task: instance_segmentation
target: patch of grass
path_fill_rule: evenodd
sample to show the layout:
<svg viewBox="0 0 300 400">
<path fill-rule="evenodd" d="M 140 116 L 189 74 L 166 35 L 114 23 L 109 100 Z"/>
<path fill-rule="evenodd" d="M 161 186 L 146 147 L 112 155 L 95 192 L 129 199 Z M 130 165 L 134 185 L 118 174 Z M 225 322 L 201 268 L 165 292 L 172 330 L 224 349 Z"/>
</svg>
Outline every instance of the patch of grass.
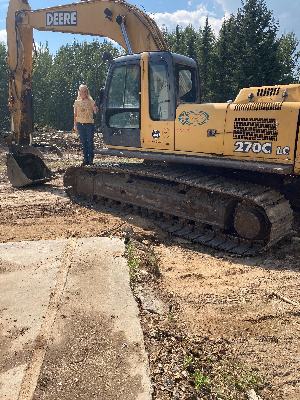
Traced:
<svg viewBox="0 0 300 400">
<path fill-rule="evenodd" d="M 196 370 L 193 375 L 194 381 L 194 385 L 196 390 L 199 391 L 203 389 L 209 389 L 210 385 L 210 381 L 209 377 L 204 374 L 199 370 Z"/>
<path fill-rule="evenodd" d="M 125 254 L 128 263 L 131 281 L 132 283 L 138 279 L 145 279 L 145 276 L 147 276 L 147 280 L 152 278 L 156 279 L 160 277 L 159 260 L 152 246 L 146 246 L 138 241 L 130 237 L 125 239 L 125 247 L 126 249 Z"/>
<path fill-rule="evenodd" d="M 126 244 L 126 250 L 125 252 L 129 269 L 130 279 L 132 283 L 136 278 L 141 264 L 141 259 L 138 253 L 138 251 L 133 241 L 129 240 Z"/>
<path fill-rule="evenodd" d="M 193 365 L 194 359 L 191 355 L 187 355 L 184 360 L 184 364 L 183 365 L 184 369 L 188 369 Z"/>
<path fill-rule="evenodd" d="M 149 249 L 145 254 L 144 262 L 145 266 L 149 272 L 150 273 L 155 277 L 158 278 L 160 277 L 159 260 L 157 256 L 152 248 L 149 248 Z"/>
<path fill-rule="evenodd" d="M 169 323 L 174 323 L 176 320 L 176 318 L 173 312 L 171 311 L 169 311 L 167 315 L 167 316 Z"/>
<path fill-rule="evenodd" d="M 230 355 L 221 357 L 217 352 L 214 356 L 211 351 L 207 354 L 204 348 L 200 351 L 193 351 L 186 354 L 183 361 L 183 368 L 188 372 L 188 380 L 195 390 L 201 399 L 236 400 L 240 400 L 245 399 L 245 395 L 248 390 L 253 389 L 258 392 L 264 387 L 264 381 L 257 371 L 249 368 L 241 364 L 235 359 L 231 358 Z"/>
<path fill-rule="evenodd" d="M 219 366 L 214 377 L 215 386 L 216 386 L 218 393 L 220 393 L 220 397 L 230 400 L 234 400 L 239 398 L 245 394 L 248 390 L 253 389 L 257 392 L 263 387 L 264 381 L 257 371 L 246 368 L 234 361 L 230 359 L 226 361 L 224 360 Z"/>
<path fill-rule="evenodd" d="M 240 392 L 244 392 L 250 389 L 259 389 L 263 384 L 263 380 L 256 371 L 242 371 L 239 375 L 235 377 L 235 383 L 234 381 L 235 386 Z"/>
</svg>

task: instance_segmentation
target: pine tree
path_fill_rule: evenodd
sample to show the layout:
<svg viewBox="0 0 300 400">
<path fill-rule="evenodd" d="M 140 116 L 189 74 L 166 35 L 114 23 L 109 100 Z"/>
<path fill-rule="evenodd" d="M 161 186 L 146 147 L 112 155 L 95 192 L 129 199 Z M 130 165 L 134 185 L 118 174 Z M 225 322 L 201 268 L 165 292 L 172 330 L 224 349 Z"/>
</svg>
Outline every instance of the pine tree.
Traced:
<svg viewBox="0 0 300 400">
<path fill-rule="evenodd" d="M 44 125 L 46 121 L 49 121 L 49 105 L 48 103 L 49 95 L 51 95 L 53 85 L 51 81 L 51 73 L 53 62 L 52 54 L 51 56 L 47 42 L 45 46 L 40 44 L 33 58 L 33 72 L 32 77 L 33 81 L 32 90 L 33 88 L 34 119 L 35 123 L 40 125 Z"/>
<path fill-rule="evenodd" d="M 279 82 L 280 83 L 288 84 L 291 83 L 299 82 L 299 69 L 300 53 L 298 49 L 299 42 L 294 33 L 287 33 L 289 34 L 282 35 L 279 40 L 279 59 L 281 66 L 281 76 Z"/>
<path fill-rule="evenodd" d="M 214 53 L 215 43 L 215 37 L 211 27 L 208 22 L 208 18 L 206 18 L 206 22 L 204 27 L 200 34 L 201 34 L 199 44 L 199 54 L 198 59 L 200 76 L 201 86 L 201 97 L 203 102 L 211 101 L 213 94 L 213 83 L 212 79 L 213 75 Z"/>
<path fill-rule="evenodd" d="M 222 102 L 234 99 L 239 89 L 238 75 L 237 71 L 238 71 L 237 59 L 238 59 L 237 26 L 235 17 L 232 14 L 228 19 L 223 22 L 215 47 L 215 62 L 213 72 L 213 80 L 214 84 L 213 89 L 213 101 Z"/>
<path fill-rule="evenodd" d="M 242 2 L 242 8 L 239 9 L 236 16 L 237 34 L 236 48 L 238 52 L 237 55 L 237 74 L 238 84 L 242 87 L 268 85 L 273 84 L 278 82 L 280 78 L 280 63 L 278 57 L 278 53 L 279 43 L 277 38 L 278 24 L 274 19 L 272 12 L 268 9 L 264 0 L 246 0 Z"/>
<path fill-rule="evenodd" d="M 195 30 L 192 26 L 193 25 L 188 25 L 183 32 L 184 41 L 185 45 L 185 55 L 195 60 L 197 60 L 198 56 L 198 46 L 199 36 Z"/>
<path fill-rule="evenodd" d="M 175 31 L 175 49 L 174 51 L 179 54 L 185 54 L 186 50 L 184 40 L 184 33 L 182 29 L 177 25 Z"/>
</svg>

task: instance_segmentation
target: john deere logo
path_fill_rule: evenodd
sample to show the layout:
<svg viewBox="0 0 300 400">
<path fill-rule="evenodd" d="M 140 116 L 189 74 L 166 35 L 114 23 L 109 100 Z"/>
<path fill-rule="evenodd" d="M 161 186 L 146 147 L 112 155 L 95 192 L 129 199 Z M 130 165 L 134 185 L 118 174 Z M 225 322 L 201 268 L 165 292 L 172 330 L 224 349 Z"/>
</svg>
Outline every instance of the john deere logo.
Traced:
<svg viewBox="0 0 300 400">
<path fill-rule="evenodd" d="M 76 26 L 77 24 L 77 12 L 75 11 L 61 11 L 57 12 L 47 12 L 46 15 L 46 26 Z"/>
<path fill-rule="evenodd" d="M 178 119 L 179 121 L 182 125 L 197 126 L 202 125 L 208 122 L 209 118 L 209 114 L 207 112 L 201 111 L 184 111 L 179 115 Z"/>
</svg>

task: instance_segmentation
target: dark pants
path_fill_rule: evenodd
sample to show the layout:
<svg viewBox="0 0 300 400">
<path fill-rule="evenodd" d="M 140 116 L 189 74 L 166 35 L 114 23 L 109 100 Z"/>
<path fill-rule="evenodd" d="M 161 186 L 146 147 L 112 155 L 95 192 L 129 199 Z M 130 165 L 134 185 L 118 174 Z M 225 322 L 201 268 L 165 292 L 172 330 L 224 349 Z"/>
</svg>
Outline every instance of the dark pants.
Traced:
<svg viewBox="0 0 300 400">
<path fill-rule="evenodd" d="M 93 163 L 94 155 L 94 124 L 84 123 L 77 123 L 77 127 L 80 138 L 81 143 L 84 157 L 84 163 L 87 164 L 91 164 Z"/>
</svg>

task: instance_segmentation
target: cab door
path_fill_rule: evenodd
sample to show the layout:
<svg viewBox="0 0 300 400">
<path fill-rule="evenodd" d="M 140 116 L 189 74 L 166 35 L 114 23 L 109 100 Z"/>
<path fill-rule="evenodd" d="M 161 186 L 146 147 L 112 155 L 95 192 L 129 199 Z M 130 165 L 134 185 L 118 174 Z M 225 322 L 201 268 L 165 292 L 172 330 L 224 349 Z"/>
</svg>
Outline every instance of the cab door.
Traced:
<svg viewBox="0 0 300 400">
<path fill-rule="evenodd" d="M 110 70 L 105 91 L 105 99 L 103 109 L 103 118 L 102 122 L 103 134 L 105 143 L 111 147 L 120 147 L 141 148 L 140 133 L 140 60 L 139 56 L 133 56 L 125 61 L 118 61 L 113 64 Z"/>
<path fill-rule="evenodd" d="M 175 103 L 174 88 L 174 82 L 172 68 L 172 59 L 170 53 L 142 53 L 141 58 L 141 74 L 142 78 L 141 83 L 141 146 L 146 149 L 169 150 L 174 150 Z"/>
</svg>

